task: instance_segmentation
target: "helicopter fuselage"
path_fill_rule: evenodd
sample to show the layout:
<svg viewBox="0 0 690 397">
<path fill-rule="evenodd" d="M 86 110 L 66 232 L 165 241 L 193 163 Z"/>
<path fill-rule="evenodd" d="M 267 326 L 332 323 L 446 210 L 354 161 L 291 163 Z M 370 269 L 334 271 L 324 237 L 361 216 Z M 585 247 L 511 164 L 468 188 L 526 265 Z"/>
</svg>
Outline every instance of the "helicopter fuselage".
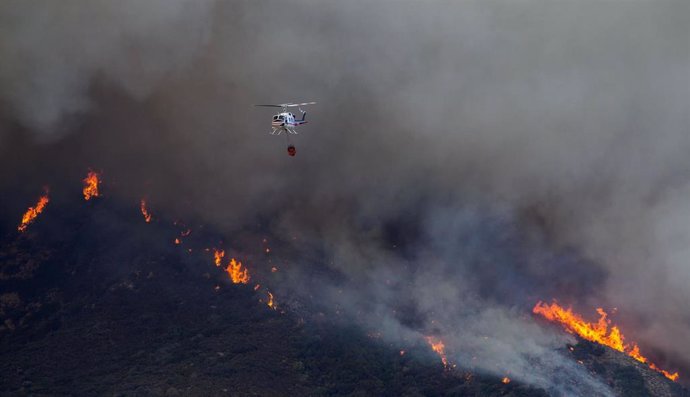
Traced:
<svg viewBox="0 0 690 397">
<path fill-rule="evenodd" d="M 271 134 L 279 134 L 283 132 L 294 134 L 297 134 L 295 127 L 308 123 L 305 119 L 306 112 L 303 113 L 301 120 L 295 118 L 294 114 L 290 112 L 283 112 L 273 116 L 272 123 L 271 122 L 272 130 Z"/>
<path fill-rule="evenodd" d="M 314 102 L 305 102 L 301 103 L 293 103 L 271 104 L 258 104 L 253 106 L 281 108 L 281 112 L 273 116 L 271 124 L 272 128 L 270 135 L 279 135 L 283 132 L 286 132 L 286 136 L 288 136 L 288 144 L 289 142 L 289 134 L 297 134 L 296 127 L 307 123 L 306 119 L 306 112 L 300 107 L 304 106 L 317 104 Z M 302 119 L 296 119 L 294 114 L 286 110 L 291 107 L 297 107 L 302 114 Z M 289 149 L 290 156 L 294 156 L 294 149 L 292 153 Z"/>
</svg>

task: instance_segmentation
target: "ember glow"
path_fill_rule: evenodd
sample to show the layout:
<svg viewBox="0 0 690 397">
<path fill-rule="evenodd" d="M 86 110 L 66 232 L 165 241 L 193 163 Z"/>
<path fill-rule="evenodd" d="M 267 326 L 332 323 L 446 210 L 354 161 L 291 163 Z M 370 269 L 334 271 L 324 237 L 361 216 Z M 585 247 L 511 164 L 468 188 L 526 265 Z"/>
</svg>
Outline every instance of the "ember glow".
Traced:
<svg viewBox="0 0 690 397">
<path fill-rule="evenodd" d="M 433 351 L 435 351 L 439 356 L 445 368 L 448 369 L 449 367 L 448 361 L 445 352 L 445 346 L 443 342 L 439 339 L 429 336 L 425 338 L 426 340 L 431 347 Z"/>
<path fill-rule="evenodd" d="M 99 174 L 93 171 L 89 171 L 87 177 L 83 180 L 84 184 L 83 193 L 85 200 L 89 200 L 93 197 L 99 197 L 99 192 L 98 188 L 100 183 Z"/>
<path fill-rule="evenodd" d="M 27 229 L 28 225 L 34 221 L 37 217 L 43 210 L 49 201 L 48 194 L 46 190 L 46 194 L 40 197 L 39 200 L 35 206 L 31 207 L 30 206 L 23 216 L 20 224 L 18 227 L 18 231 L 23 232 Z"/>
<path fill-rule="evenodd" d="M 222 260 L 225 255 L 225 251 L 223 250 L 214 249 L 214 262 L 216 266 L 216 267 L 220 267 L 221 265 Z"/>
<path fill-rule="evenodd" d="M 147 224 L 148 223 L 151 221 L 151 214 L 148 212 L 145 199 L 141 199 L 140 205 L 140 209 L 143 216 Z"/>
<path fill-rule="evenodd" d="M 596 309 L 600 317 L 597 323 L 590 323 L 586 321 L 579 315 L 573 312 L 571 308 L 566 309 L 557 304 L 555 301 L 549 305 L 539 301 L 533 309 L 533 313 L 541 315 L 550 321 L 560 323 L 564 327 L 566 331 L 571 333 L 576 334 L 584 339 L 604 345 L 626 354 L 643 363 L 647 363 L 651 368 L 661 373 L 669 379 L 676 381 L 679 377 L 678 372 L 672 373 L 659 368 L 640 353 L 639 346 L 635 343 L 626 344 L 625 339 L 619 328 L 615 325 L 611 326 L 611 322 L 607 317 L 607 313 L 601 308 Z"/>
<path fill-rule="evenodd" d="M 267 305 L 271 308 L 275 310 L 276 309 L 274 301 L 274 298 L 272 293 L 267 291 L 268 297 Z"/>
<path fill-rule="evenodd" d="M 237 261 L 233 258 L 232 258 L 229 264 L 226 269 L 226 270 L 234 284 L 247 284 L 250 279 L 247 268 L 243 266 L 241 262 Z"/>
<path fill-rule="evenodd" d="M 511 382 L 510 378 L 506 377 L 505 376 L 502 380 L 502 383 L 507 384 Z"/>
</svg>

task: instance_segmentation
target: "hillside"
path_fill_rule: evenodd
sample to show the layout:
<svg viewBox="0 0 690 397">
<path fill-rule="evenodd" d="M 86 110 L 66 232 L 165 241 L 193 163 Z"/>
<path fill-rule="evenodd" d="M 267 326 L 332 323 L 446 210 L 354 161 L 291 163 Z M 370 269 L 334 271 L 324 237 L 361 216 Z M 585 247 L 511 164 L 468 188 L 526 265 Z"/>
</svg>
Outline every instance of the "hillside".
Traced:
<svg viewBox="0 0 690 397">
<path fill-rule="evenodd" d="M 286 296 L 276 296 L 275 308 L 268 307 L 265 286 L 255 291 L 254 284 L 233 284 L 222 267 L 214 267 L 212 248 L 203 246 L 219 238 L 213 231 L 158 219 L 146 224 L 137 206 L 121 204 L 112 199 L 71 204 L 51 203 L 61 209 L 47 212 L 24 233 L 16 233 L 10 219 L 4 219 L 0 248 L 0 314 L 1 394 L 6 395 L 98 395 L 143 396 L 151 395 L 306 396 L 426 396 L 445 395 L 468 396 L 536 396 L 548 393 L 513 380 L 505 384 L 502 379 L 461 368 L 446 370 L 427 345 L 401 347 L 388 344 L 359 327 L 310 308 L 308 302 L 297 302 Z M 581 342 L 569 352 L 622 396 L 687 396 L 687 391 L 626 356 L 589 342 Z M 252 273 L 270 279 L 270 262 L 254 258 Z M 243 241 L 239 245 L 261 244 L 255 241 Z"/>
</svg>

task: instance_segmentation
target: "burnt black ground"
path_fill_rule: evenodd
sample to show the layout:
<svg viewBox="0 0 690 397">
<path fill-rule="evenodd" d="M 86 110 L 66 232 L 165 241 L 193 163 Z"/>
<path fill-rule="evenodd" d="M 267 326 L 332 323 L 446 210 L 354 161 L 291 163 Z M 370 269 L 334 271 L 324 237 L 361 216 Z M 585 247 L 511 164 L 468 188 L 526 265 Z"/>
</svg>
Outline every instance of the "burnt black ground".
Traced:
<svg viewBox="0 0 690 397">
<path fill-rule="evenodd" d="M 0 356 L 0 395 L 111 395 L 134 396 L 162 395 L 295 396 L 499 396 L 539 396 L 547 393 L 513 381 L 505 385 L 496 377 L 459 370 L 446 371 L 426 346 L 412 346 L 401 356 L 399 346 L 388 345 L 353 324 L 347 325 L 330 315 L 291 306 L 287 297 L 277 296 L 280 307 L 277 311 L 266 306 L 263 289 L 255 292 L 252 285 L 232 285 L 223 271 L 213 265 L 209 248 L 222 237 L 195 224 L 189 237 L 179 237 L 188 226 L 158 218 L 146 225 L 138 211 L 138 203 L 119 203 L 108 199 L 62 201 L 57 199 L 23 235 L 16 232 L 15 220 L 3 214 L 0 242 Z M 660 390 L 683 396 L 684 391 L 661 380 L 662 388 L 651 392 L 641 375 L 659 377 L 617 356 L 603 361 L 601 349 L 585 344 L 573 351 L 600 377 L 626 395 L 662 395 Z M 255 278 L 270 273 L 270 263 L 253 260 Z M 237 238 L 239 247 L 254 244 Z M 174 238 L 181 238 L 181 245 L 174 244 Z"/>
</svg>

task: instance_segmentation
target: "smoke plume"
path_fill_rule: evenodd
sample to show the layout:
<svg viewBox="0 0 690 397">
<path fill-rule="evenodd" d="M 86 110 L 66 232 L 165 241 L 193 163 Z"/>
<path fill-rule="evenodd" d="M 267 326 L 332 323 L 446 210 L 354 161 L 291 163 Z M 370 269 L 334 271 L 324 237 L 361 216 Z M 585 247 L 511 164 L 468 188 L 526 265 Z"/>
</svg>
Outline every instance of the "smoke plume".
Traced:
<svg viewBox="0 0 690 397">
<path fill-rule="evenodd" d="M 662 365 L 690 368 L 690 266 L 689 194 L 690 104 L 690 4 L 684 1 L 551 3 L 535 0 L 512 3 L 481 2 L 291 2 L 132 1 L 120 2 L 70 0 L 62 3 L 7 1 L 0 4 L 0 160 L 0 191 L 18 190 L 22 205 L 45 183 L 66 186 L 91 165 L 119 186 L 110 193 L 135 202 L 145 193 L 152 207 L 207 222 L 231 235 L 260 220 L 275 239 L 298 235 L 296 268 L 283 293 L 299 295 L 309 274 L 304 265 L 316 256 L 340 281 L 324 276 L 309 284 L 311 292 L 395 341 L 433 333 L 445 338 L 452 362 L 518 378 L 563 393 L 608 393 L 602 386 L 554 352 L 566 338 L 536 325 L 528 313 L 536 301 L 554 298 L 588 312 L 598 306 L 619 308 L 617 322 Z M 283 138 L 268 136 L 270 112 L 251 104 L 318 100 L 309 110 L 307 124 L 294 139 L 299 154 L 287 157 Z M 557 384 L 555 372 L 568 374 L 573 383 Z"/>
</svg>

